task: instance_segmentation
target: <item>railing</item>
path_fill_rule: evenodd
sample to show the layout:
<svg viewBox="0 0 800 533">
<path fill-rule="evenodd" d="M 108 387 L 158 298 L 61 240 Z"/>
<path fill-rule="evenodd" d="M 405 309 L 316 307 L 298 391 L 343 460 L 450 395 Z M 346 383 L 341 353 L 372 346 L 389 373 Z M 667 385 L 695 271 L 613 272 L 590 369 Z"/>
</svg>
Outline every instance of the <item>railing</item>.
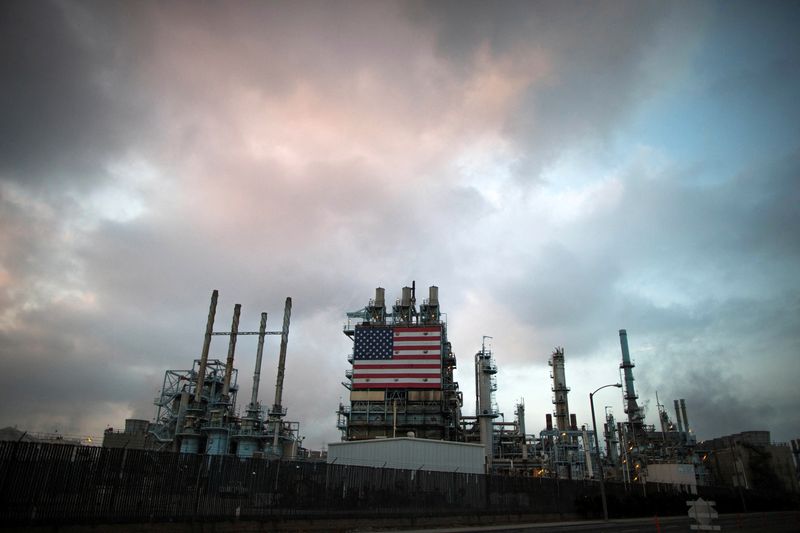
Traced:
<svg viewBox="0 0 800 533">
<path fill-rule="evenodd" d="M 439 516 L 459 514 L 514 514 L 601 517 L 598 482 L 535 477 L 487 475 L 419 470 L 380 469 L 363 466 L 204 455 L 17 442 L 0 442 L 0 523 L 7 527 L 90 524 L 99 529 L 109 529 L 113 523 L 203 522 L 245 520 L 356 517 Z M 675 486 L 655 483 L 625 485 L 608 481 L 606 489 L 612 517 L 623 516 L 685 514 L 687 494 Z M 699 486 L 698 495 L 717 502 L 718 512 L 739 512 L 742 499 L 765 510 L 792 503 L 785 497 L 729 488 Z"/>
</svg>

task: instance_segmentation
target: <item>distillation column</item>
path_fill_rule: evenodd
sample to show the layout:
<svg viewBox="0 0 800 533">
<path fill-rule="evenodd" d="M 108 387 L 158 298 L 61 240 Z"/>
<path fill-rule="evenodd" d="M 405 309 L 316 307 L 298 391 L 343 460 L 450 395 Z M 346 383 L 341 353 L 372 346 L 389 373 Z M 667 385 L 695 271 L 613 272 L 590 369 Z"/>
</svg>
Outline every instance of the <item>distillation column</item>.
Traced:
<svg viewBox="0 0 800 533">
<path fill-rule="evenodd" d="M 479 421 L 481 443 L 485 446 L 485 451 L 487 469 L 491 467 L 493 454 L 493 425 L 492 420 L 498 416 L 494 411 L 492 407 L 492 377 L 497 371 L 496 366 L 492 363 L 491 356 L 491 351 L 487 350 L 483 343 L 481 351 L 476 354 L 476 372 L 478 379 L 478 388 L 477 392 L 478 398 L 478 412 L 476 413 Z"/>
<path fill-rule="evenodd" d="M 570 429 L 570 416 L 568 404 L 568 393 L 570 389 L 566 386 L 564 356 L 564 348 L 558 347 L 553 351 L 549 363 L 552 367 L 553 388 L 554 396 L 553 402 L 555 406 L 555 410 L 556 426 L 561 433 Z"/>
<path fill-rule="evenodd" d="M 625 411 L 634 433 L 640 430 L 643 422 L 643 418 L 637 402 L 638 397 L 635 391 L 634 384 L 634 379 L 632 370 L 635 366 L 631 361 L 628 347 L 627 334 L 625 329 L 621 329 L 619 332 L 622 355 L 622 362 L 620 366 L 623 370 L 624 374 L 625 390 L 624 389 Z"/>
<path fill-rule="evenodd" d="M 523 401 L 520 401 L 516 407 L 516 412 L 518 429 L 521 439 L 521 445 L 522 461 L 528 461 L 528 448 L 526 440 L 525 417 L 525 406 Z"/>
<path fill-rule="evenodd" d="M 608 458 L 613 465 L 619 464 L 619 441 L 616 435 L 616 423 L 613 415 L 614 414 L 607 410 L 606 413 L 605 434 L 606 440 L 606 447 L 608 451 Z"/>
</svg>

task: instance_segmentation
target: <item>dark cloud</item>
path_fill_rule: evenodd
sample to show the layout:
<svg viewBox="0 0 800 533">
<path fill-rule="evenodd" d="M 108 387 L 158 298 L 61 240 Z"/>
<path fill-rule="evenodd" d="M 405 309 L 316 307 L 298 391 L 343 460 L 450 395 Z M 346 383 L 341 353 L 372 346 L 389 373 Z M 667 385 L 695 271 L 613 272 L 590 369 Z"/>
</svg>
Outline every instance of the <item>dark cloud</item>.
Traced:
<svg viewBox="0 0 800 533">
<path fill-rule="evenodd" d="M 29 184 L 70 185 L 96 181 L 104 172 L 104 166 L 114 155 L 128 150 L 147 110 L 141 103 L 143 95 L 130 90 L 135 81 L 132 70 L 137 62 L 137 47 L 146 45 L 146 41 L 131 42 L 132 36 L 129 28 L 137 25 L 136 13 L 126 9 L 121 4 L 11 1 L 3 3 L 0 19 L 0 75 L 4 81 L 0 90 L 0 113 L 3 117 L 0 133 L 0 172 L 4 178 Z"/>
<path fill-rule="evenodd" d="M 685 397 L 700 436 L 744 430 L 726 408 L 756 418 L 785 439 L 798 422 L 786 412 L 794 393 L 779 371 L 797 353 L 798 221 L 797 147 L 774 143 L 757 159 L 722 167 L 698 151 L 680 154 L 625 138 L 631 117 L 646 115 L 655 95 L 672 95 L 677 79 L 700 79 L 692 64 L 710 27 L 731 37 L 730 27 L 707 17 L 717 6 L 643 4 L 453 3 L 136 4 L 68 3 L 3 4 L 2 58 L 4 123 L 0 140 L 0 338 L 4 371 L 0 386 L 11 394 L 1 418 L 27 428 L 98 432 L 128 416 L 150 417 L 165 368 L 188 368 L 200 352 L 210 290 L 221 290 L 216 330 L 228 329 L 233 303 L 243 304 L 242 329 L 255 329 L 262 310 L 277 330 L 286 295 L 294 300 L 284 402 L 313 447 L 336 438 L 335 416 L 350 344 L 340 331 L 345 311 L 360 309 L 381 285 L 391 303 L 405 283 L 438 284 L 468 397 L 471 356 L 484 334 L 494 335 L 507 390 L 536 397 L 527 406 L 532 421 L 551 409 L 545 361 L 553 346 L 564 345 L 576 399 L 607 369 L 615 380 L 619 357 L 617 329 L 628 328 L 642 396 Z M 702 79 L 702 102 L 768 96 L 774 87 L 758 78 L 778 73 L 791 83 L 791 61 L 753 54 L 746 69 L 722 70 Z M 255 346 L 249 338 L 238 345 L 241 407 L 249 398 Z M 277 348 L 273 341 L 265 354 L 260 399 L 271 404 Z M 591 172 L 583 178 L 557 165 L 577 157 Z M 224 359 L 225 340 L 214 339 L 213 355 Z M 753 352 L 767 371 L 758 374 Z"/>
</svg>

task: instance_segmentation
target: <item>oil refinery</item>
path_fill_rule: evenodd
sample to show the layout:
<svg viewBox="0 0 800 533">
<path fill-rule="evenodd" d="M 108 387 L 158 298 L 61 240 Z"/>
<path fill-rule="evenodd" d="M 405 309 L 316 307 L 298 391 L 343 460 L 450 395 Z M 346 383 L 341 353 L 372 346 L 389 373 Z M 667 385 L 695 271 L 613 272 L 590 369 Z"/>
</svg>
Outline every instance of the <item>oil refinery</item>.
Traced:
<svg viewBox="0 0 800 533">
<path fill-rule="evenodd" d="M 353 350 L 341 356 L 349 402 L 340 401 L 335 413 L 341 439 L 316 452 L 303 449 L 299 422 L 288 420 L 283 395 L 287 361 L 292 299 L 286 297 L 281 329 L 268 331 L 266 313 L 261 313 L 258 331 L 239 331 L 241 304 L 234 305 L 230 330 L 215 331 L 218 291 L 212 293 L 200 355 L 189 368 L 165 370 L 154 421 L 127 419 L 124 431 L 106 430 L 101 448 L 63 439 L 52 442 L 5 427 L 0 444 L 0 519 L 4 524 L 31 525 L 138 523 L 183 522 L 190 529 L 200 521 L 254 521 L 252 527 L 296 531 L 309 527 L 308 517 L 317 517 L 319 530 L 345 530 L 352 527 L 451 526 L 456 517 L 466 525 L 559 520 L 627 518 L 686 514 L 686 502 L 707 510 L 712 501 L 721 512 L 775 511 L 772 519 L 796 527 L 792 517 L 780 514 L 798 508 L 800 439 L 790 446 L 771 443 L 769 431 L 747 431 L 698 443 L 692 428 L 685 399 L 673 400 L 674 414 L 656 397 L 658 425 L 648 424 L 638 395 L 627 330 L 619 330 L 620 359 L 610 362 L 621 378 L 589 393 L 593 424 L 578 424 L 568 379 L 568 350 L 556 345 L 549 357 L 549 377 L 542 374 L 540 382 L 552 391 L 552 412 L 542 413 L 539 432 L 527 430 L 525 400 L 515 401 L 513 419 L 507 421 L 497 401 L 499 359 L 489 335 L 476 338 L 470 380 L 474 377 L 475 395 L 467 404 L 456 379 L 457 360 L 436 286 L 430 286 L 419 307 L 413 281 L 390 306 L 380 286 L 364 308 L 348 313 L 343 331 Z M 249 402 L 238 408 L 239 372 L 234 365 L 239 336 L 253 335 L 258 339 Z M 258 399 L 263 355 L 270 337 L 279 337 L 277 371 L 273 401 L 265 407 Z M 624 416 L 619 421 L 607 407 L 596 417 L 593 395 L 607 387 L 621 388 Z M 227 356 L 212 358 L 213 340 L 227 337 Z M 331 520 L 342 525 L 327 529 Z"/>
<path fill-rule="evenodd" d="M 213 455 L 235 454 L 240 457 L 294 458 L 298 453 L 299 437 L 299 423 L 285 420 L 287 409 L 282 404 L 283 386 L 292 302 L 290 297 L 286 299 L 281 331 L 267 331 L 267 313 L 261 313 L 260 327 L 258 332 L 238 331 L 241 305 L 235 304 L 230 332 L 214 332 L 218 293 L 215 289 L 212 294 L 201 357 L 193 362 L 191 369 L 165 371 L 161 392 L 155 400 L 157 411 L 155 422 L 148 427 L 152 445 L 156 449 Z M 258 343 L 251 395 L 243 417 L 237 412 L 238 370 L 233 366 L 237 339 L 241 335 L 257 335 Z M 273 403 L 266 410 L 258 400 L 262 361 L 265 339 L 268 335 L 280 336 L 279 361 Z M 214 336 L 227 336 L 229 340 L 226 362 L 208 357 Z"/>
<path fill-rule="evenodd" d="M 689 422 L 686 399 L 674 399 L 672 414 L 656 395 L 657 424 L 648 424 L 638 396 L 627 330 L 619 329 L 619 383 L 601 386 L 621 388 L 624 417 L 618 420 L 609 406 L 595 415 L 592 401 L 593 424 L 578 424 L 576 414 L 570 411 L 570 389 L 567 378 L 568 358 L 564 346 L 554 347 L 548 361 L 553 410 L 542 415 L 543 426 L 538 432 L 527 430 L 524 398 L 515 402 L 512 419 L 507 421 L 496 401 L 498 365 L 490 336 L 482 336 L 472 359 L 475 395 L 468 410 L 455 375 L 457 357 L 448 335 L 447 315 L 441 311 L 438 286 L 430 286 L 418 307 L 416 283 L 403 287 L 394 303 L 387 303 L 386 290 L 379 286 L 363 308 L 347 313 L 343 333 L 352 345 L 342 383 L 350 401 L 339 401 L 335 423 L 341 434 L 341 443 L 329 443 L 327 453 L 303 449 L 299 422 L 287 420 L 283 399 L 292 299 L 286 298 L 281 330 L 267 331 L 267 313 L 261 313 L 259 331 L 239 331 L 240 304 L 234 306 L 230 330 L 214 331 L 218 292 L 213 290 L 200 357 L 187 369 L 165 371 L 160 394 L 155 398 L 156 420 L 127 420 L 125 432 L 106 431 L 104 447 L 136 447 L 192 454 L 290 460 L 326 460 L 330 463 L 443 471 L 480 472 L 499 475 L 567 480 L 603 480 L 625 484 L 666 483 L 695 494 L 698 486 L 719 484 L 748 485 L 741 463 L 747 446 L 756 446 L 754 458 L 768 457 L 776 477 L 788 491 L 796 491 L 800 444 L 772 446 L 768 432 L 749 432 L 699 443 Z M 238 336 L 255 335 L 258 339 L 251 394 L 242 412 L 237 408 L 238 370 L 234 365 Z M 265 408 L 258 399 L 265 340 L 271 335 L 280 338 L 274 400 Z M 228 337 L 226 360 L 209 357 L 213 338 Z"/>
<path fill-rule="evenodd" d="M 603 413 L 601 432 L 606 451 L 598 450 L 594 443 L 595 428 L 577 424 L 575 413 L 570 412 L 564 347 L 555 347 L 549 359 L 553 412 L 544 415 L 544 428 L 537 433 L 526 431 L 524 400 L 515 404 L 513 421 L 502 419 L 494 396 L 498 388 L 496 358 L 490 347 L 491 337 L 484 336 L 473 360 L 475 381 L 475 415 L 463 415 L 464 398 L 453 376 L 457 358 L 447 335 L 447 324 L 440 307 L 438 286 L 429 287 L 427 296 L 417 310 L 415 283 L 410 287 L 403 287 L 400 296 L 391 307 L 387 307 L 384 288 L 376 288 L 374 298 L 361 310 L 348 313 L 344 333 L 353 343 L 353 353 L 347 357 L 351 368 L 344 373 L 351 404 L 339 404 L 338 423 L 343 442 L 405 438 L 430 439 L 455 443 L 481 444 L 485 472 L 564 479 L 594 479 L 602 473 L 604 479 L 630 483 L 658 482 L 677 483 L 691 487 L 708 483 L 708 470 L 703 460 L 708 451 L 699 448 L 688 421 L 685 399 L 675 400 L 675 425 L 663 405 L 658 404 L 659 428 L 646 424 L 643 409 L 639 406 L 626 329 L 619 330 L 621 383 L 616 385 L 623 389 L 625 420 L 617 421 L 610 409 Z M 383 450 L 374 459 L 375 466 L 388 459 Z M 360 464 L 368 464 L 368 455 L 362 445 Z"/>
</svg>

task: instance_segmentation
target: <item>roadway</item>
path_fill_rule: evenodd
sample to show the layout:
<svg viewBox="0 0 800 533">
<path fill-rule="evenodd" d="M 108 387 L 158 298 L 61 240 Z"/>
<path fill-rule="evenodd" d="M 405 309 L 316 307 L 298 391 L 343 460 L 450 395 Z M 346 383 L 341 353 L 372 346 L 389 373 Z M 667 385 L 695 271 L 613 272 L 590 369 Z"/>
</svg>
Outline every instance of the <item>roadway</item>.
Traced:
<svg viewBox="0 0 800 533">
<path fill-rule="evenodd" d="M 577 531 L 605 533 L 673 533 L 691 531 L 690 524 L 698 523 L 687 516 L 674 517 L 625 519 L 612 519 L 607 522 L 599 521 L 586 521 L 510 524 L 491 526 L 403 530 L 391 530 L 395 532 L 410 533 L 421 533 L 425 532 L 446 533 L 479 532 L 506 533 L 579 532 Z M 774 512 L 721 515 L 711 523 L 721 527 L 720 531 L 728 531 L 740 533 L 800 533 L 800 511 L 790 511 L 788 512 Z"/>
</svg>

